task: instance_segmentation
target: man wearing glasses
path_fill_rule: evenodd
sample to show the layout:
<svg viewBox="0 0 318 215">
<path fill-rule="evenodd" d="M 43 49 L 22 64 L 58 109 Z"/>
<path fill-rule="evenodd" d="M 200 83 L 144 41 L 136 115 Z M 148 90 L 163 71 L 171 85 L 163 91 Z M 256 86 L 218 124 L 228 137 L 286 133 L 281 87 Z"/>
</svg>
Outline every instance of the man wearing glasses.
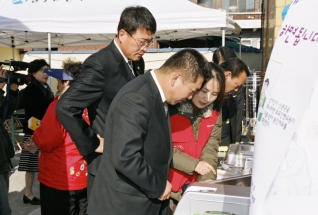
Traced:
<svg viewBox="0 0 318 215">
<path fill-rule="evenodd" d="M 82 72 L 68 90 L 60 99 L 57 105 L 57 115 L 60 122 L 70 134 L 78 149 L 81 155 L 85 156 L 88 164 L 88 198 L 100 161 L 100 156 L 103 151 L 104 143 L 104 138 L 103 134 L 104 130 L 106 116 L 110 105 L 117 92 L 127 83 L 135 77 L 144 73 L 144 62 L 142 56 L 153 43 L 152 37 L 156 30 L 156 20 L 148 9 L 140 6 L 128 7 L 121 14 L 117 30 L 118 36 L 108 46 L 87 58 L 83 64 Z M 82 111 L 87 108 L 90 121 L 90 127 L 82 118 Z"/>
</svg>

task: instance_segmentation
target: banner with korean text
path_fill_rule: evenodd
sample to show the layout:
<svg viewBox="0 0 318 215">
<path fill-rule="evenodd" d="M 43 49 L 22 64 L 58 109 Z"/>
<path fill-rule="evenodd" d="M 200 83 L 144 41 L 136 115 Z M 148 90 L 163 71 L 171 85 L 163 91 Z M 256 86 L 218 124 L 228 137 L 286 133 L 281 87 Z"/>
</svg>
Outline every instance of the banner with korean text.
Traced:
<svg viewBox="0 0 318 215">
<path fill-rule="evenodd" d="M 278 35 L 267 69 L 260 98 L 255 139 L 255 148 L 252 178 L 250 215 L 318 214 L 318 94 L 318 0 L 293 0 Z"/>
</svg>

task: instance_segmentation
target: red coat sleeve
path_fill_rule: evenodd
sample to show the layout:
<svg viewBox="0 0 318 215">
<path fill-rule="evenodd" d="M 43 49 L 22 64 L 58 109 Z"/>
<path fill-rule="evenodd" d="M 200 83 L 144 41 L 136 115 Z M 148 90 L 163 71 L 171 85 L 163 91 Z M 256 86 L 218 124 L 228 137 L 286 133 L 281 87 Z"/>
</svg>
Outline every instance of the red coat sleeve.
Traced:
<svg viewBox="0 0 318 215">
<path fill-rule="evenodd" d="M 46 152 L 50 152 L 64 143 L 64 139 L 66 135 L 66 131 L 63 127 L 58 120 L 56 113 L 56 107 L 58 100 L 56 97 L 55 99 L 49 106 L 41 122 L 41 126 L 35 130 L 34 134 L 33 135 L 33 140 L 40 149 L 42 151 Z"/>
</svg>

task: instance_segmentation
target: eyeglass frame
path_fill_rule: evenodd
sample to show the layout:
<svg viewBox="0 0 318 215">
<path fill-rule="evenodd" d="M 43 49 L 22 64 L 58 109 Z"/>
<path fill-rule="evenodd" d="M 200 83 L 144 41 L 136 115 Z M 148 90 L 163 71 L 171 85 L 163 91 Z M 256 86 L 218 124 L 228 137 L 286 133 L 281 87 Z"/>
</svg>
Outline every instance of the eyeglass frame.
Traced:
<svg viewBox="0 0 318 215">
<path fill-rule="evenodd" d="M 132 38 L 133 38 L 138 47 L 141 48 L 146 47 L 147 49 L 153 45 L 154 43 L 154 42 L 152 39 L 151 42 L 141 42 L 133 37 L 130 33 L 126 31 L 127 34 Z"/>
</svg>

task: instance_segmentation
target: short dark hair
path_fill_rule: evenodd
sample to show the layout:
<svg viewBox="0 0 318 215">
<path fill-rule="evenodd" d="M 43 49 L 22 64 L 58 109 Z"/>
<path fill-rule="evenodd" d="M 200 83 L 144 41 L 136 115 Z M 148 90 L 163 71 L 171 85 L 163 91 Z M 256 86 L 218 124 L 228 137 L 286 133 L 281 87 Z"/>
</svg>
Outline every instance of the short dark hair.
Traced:
<svg viewBox="0 0 318 215">
<path fill-rule="evenodd" d="M 28 68 L 28 73 L 35 73 L 39 71 L 45 66 L 50 67 L 50 65 L 43 59 L 38 59 L 34 60 L 30 62 L 32 66 L 30 66 L 29 70 Z"/>
<path fill-rule="evenodd" d="M 221 108 L 222 106 L 225 94 L 225 89 L 226 81 L 224 73 L 224 70 L 218 65 L 216 63 L 210 62 L 211 70 L 213 76 L 212 79 L 216 79 L 219 84 L 219 86 L 220 90 L 216 99 L 214 103 L 214 104 L 217 108 Z"/>
<path fill-rule="evenodd" d="M 163 70 L 167 69 L 170 71 L 177 71 L 181 72 L 184 78 L 183 77 L 183 82 L 190 82 L 195 83 L 200 75 L 201 76 L 205 79 L 204 80 L 202 87 L 204 85 L 206 81 L 210 80 L 212 77 L 211 68 L 209 63 L 205 57 L 195 49 L 191 49 L 187 48 L 188 49 L 183 49 L 177 52 L 167 59 L 165 63 L 159 68 Z"/>
<path fill-rule="evenodd" d="M 221 64 L 219 63 L 222 62 L 226 61 L 231 58 L 237 57 L 234 51 L 230 48 L 226 46 L 222 46 L 220 47 L 214 51 L 212 59 L 213 62 L 217 64 Z"/>
<path fill-rule="evenodd" d="M 117 30 L 117 34 L 122 29 L 126 31 L 128 34 L 132 35 L 136 32 L 138 28 L 143 28 L 148 30 L 152 32 L 152 34 L 155 34 L 157 25 L 156 26 L 156 21 L 152 14 L 151 13 L 147 8 L 140 6 L 133 6 L 125 8 L 121 14 L 120 19 Z"/>
<path fill-rule="evenodd" d="M 231 72 L 233 77 L 238 77 L 241 73 L 245 72 L 247 77 L 251 74 L 250 73 L 249 70 L 247 66 L 241 59 L 237 58 L 231 58 L 225 61 L 221 64 L 220 65 L 224 70 L 225 71 L 229 71 Z"/>
<path fill-rule="evenodd" d="M 50 65 L 43 59 L 37 59 L 30 62 L 30 64 L 33 65 L 29 67 L 28 72 L 28 73 L 32 75 L 29 76 L 29 81 L 31 81 L 31 82 L 35 80 L 35 77 L 31 74 L 36 73 L 41 70 L 44 66 L 50 67 Z"/>
</svg>

